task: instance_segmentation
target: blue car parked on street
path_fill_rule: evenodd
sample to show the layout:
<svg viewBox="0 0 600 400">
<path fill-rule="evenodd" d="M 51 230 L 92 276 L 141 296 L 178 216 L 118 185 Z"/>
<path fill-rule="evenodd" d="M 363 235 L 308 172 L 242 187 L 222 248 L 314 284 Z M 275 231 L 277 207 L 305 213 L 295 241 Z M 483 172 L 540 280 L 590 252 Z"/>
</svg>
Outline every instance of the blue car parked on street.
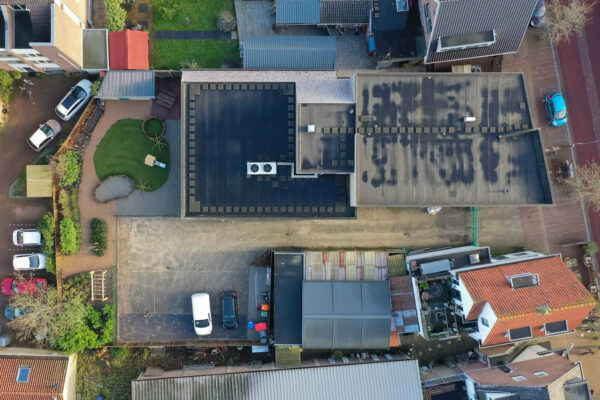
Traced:
<svg viewBox="0 0 600 400">
<path fill-rule="evenodd" d="M 561 126 L 567 123 L 567 111 L 566 106 L 563 95 L 560 93 L 556 93 L 550 95 L 544 96 L 544 101 L 549 120 L 551 125 L 555 127 Z"/>
</svg>

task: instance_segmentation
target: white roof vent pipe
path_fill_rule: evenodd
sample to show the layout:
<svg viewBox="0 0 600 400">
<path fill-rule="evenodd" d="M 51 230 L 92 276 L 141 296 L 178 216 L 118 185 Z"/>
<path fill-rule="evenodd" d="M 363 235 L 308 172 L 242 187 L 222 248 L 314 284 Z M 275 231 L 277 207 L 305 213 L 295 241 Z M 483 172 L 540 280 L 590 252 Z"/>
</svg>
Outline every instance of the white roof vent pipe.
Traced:
<svg viewBox="0 0 600 400">
<path fill-rule="evenodd" d="M 310 133 L 314 133 L 315 131 L 315 125 L 307 125 L 306 128 L 307 132 Z"/>
</svg>

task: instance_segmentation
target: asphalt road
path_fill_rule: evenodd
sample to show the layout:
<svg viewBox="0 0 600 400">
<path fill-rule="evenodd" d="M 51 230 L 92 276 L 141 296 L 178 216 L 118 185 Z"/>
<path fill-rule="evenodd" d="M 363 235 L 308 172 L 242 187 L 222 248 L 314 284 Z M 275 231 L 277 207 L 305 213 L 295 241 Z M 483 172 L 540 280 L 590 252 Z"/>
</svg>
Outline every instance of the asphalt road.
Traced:
<svg viewBox="0 0 600 400">
<path fill-rule="evenodd" d="M 20 94 L 21 81 L 16 82 L 14 91 L 9 110 L 10 115 L 8 123 L 0 136 L 0 200 L 0 223 L 2 227 L 0 231 L 0 279 L 13 275 L 12 258 L 14 254 L 36 251 L 33 247 L 25 250 L 13 246 L 11 237 L 13 229 L 34 227 L 42 215 L 48 208 L 48 199 L 24 199 L 14 200 L 8 198 L 8 188 L 24 169 L 26 165 L 35 161 L 38 156 L 27 144 L 26 140 L 42 123 L 51 118 L 59 120 L 54 111 L 55 106 L 67 92 L 81 77 L 73 76 L 67 77 L 63 75 L 52 75 L 45 79 L 31 78 L 35 85 L 31 87 L 32 101 L 27 94 Z M 76 117 L 68 122 L 60 121 L 63 129 L 53 144 L 57 144 L 66 137 L 76 122 Z M 4 314 L 4 308 L 7 302 L 7 296 L 0 295 L 0 321 L 5 323 Z"/>
</svg>

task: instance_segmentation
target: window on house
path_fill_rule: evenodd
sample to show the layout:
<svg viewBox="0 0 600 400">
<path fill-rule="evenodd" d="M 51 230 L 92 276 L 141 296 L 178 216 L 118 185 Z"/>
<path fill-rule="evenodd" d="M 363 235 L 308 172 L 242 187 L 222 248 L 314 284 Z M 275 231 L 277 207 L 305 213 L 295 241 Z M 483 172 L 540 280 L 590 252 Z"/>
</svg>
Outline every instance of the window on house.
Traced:
<svg viewBox="0 0 600 400">
<path fill-rule="evenodd" d="M 537 273 L 524 273 L 515 275 L 507 276 L 507 279 L 513 289 L 518 289 L 527 287 L 540 285 L 539 276 Z"/>
<path fill-rule="evenodd" d="M 566 332 L 568 331 L 568 324 L 567 320 L 561 320 L 563 321 L 558 321 L 545 324 L 544 325 L 544 329 L 546 333 L 547 334 L 554 334 Z"/>
<path fill-rule="evenodd" d="M 511 378 L 513 379 L 513 380 L 517 382 L 519 382 L 527 380 L 524 376 L 515 376 Z"/>
<path fill-rule="evenodd" d="M 536 371 L 538 372 L 534 372 L 534 375 L 538 377 L 544 377 L 550 375 L 547 372 L 543 371 Z"/>
<path fill-rule="evenodd" d="M 476 32 L 457 35 L 443 36 L 438 39 L 437 48 L 437 52 L 461 50 L 490 46 L 496 42 L 496 37 L 494 29 L 489 31 Z"/>
<path fill-rule="evenodd" d="M 16 382 L 23 383 L 27 383 L 29 378 L 30 372 L 30 367 L 28 366 L 20 366 L 17 373 Z"/>
<path fill-rule="evenodd" d="M 424 11 L 426 22 L 427 28 L 427 32 L 429 35 L 432 31 L 432 20 L 431 16 L 429 3 L 426 3 L 424 7 Z"/>
<path fill-rule="evenodd" d="M 481 324 L 487 327 L 489 327 L 489 322 L 486 318 L 482 317 L 481 318 Z"/>
<path fill-rule="evenodd" d="M 452 297 L 455 299 L 461 301 L 461 294 L 459 290 L 453 288 L 451 289 Z"/>
<path fill-rule="evenodd" d="M 532 337 L 532 334 L 531 327 L 527 326 L 529 327 L 525 327 L 514 329 L 509 330 L 508 333 L 509 338 L 511 341 L 524 339 L 527 338 Z"/>
</svg>

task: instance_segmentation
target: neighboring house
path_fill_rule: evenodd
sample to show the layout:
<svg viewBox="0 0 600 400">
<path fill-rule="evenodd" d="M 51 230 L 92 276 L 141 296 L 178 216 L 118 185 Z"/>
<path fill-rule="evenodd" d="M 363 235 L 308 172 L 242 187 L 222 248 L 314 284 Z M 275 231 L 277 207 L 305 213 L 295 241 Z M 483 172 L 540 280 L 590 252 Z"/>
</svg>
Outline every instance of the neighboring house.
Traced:
<svg viewBox="0 0 600 400">
<path fill-rule="evenodd" d="M 0 68 L 25 72 L 48 72 L 64 70 L 70 72 L 86 70 L 92 72 L 108 69 L 108 37 L 106 29 L 87 29 L 88 13 L 88 2 L 79 0 L 0 0 Z"/>
<path fill-rule="evenodd" d="M 352 27 L 366 26 L 369 21 L 369 13 L 373 7 L 373 0 L 276 0 L 276 25 L 326 25 Z"/>
<path fill-rule="evenodd" d="M 68 355 L 58 352 L 25 348 L 0 348 L 0 398 L 14 400 L 32 400 L 36 399 L 61 400 L 76 400 L 75 390 L 76 384 L 76 354 Z"/>
<path fill-rule="evenodd" d="M 534 10 L 537 0 L 420 0 L 421 8 L 421 21 L 424 28 L 427 51 L 425 58 L 425 63 L 449 62 L 512 53 L 518 51 Z"/>
<path fill-rule="evenodd" d="M 110 66 L 111 70 L 149 70 L 149 38 L 147 32 L 130 30 L 126 29 L 125 31 L 109 32 L 109 44 Z"/>
<path fill-rule="evenodd" d="M 582 367 L 579 362 L 573 362 L 547 350 L 544 354 L 531 357 L 518 357 L 507 365 L 488 367 L 480 362 L 474 364 L 458 365 L 458 369 L 463 372 L 467 394 L 469 400 L 505 399 L 516 400 L 588 400 L 592 399 L 588 382 L 585 379 Z"/>
<path fill-rule="evenodd" d="M 486 267 L 463 271 L 457 270 L 451 272 L 454 303 L 462 308 L 465 321 L 473 321 L 475 331 L 469 334 L 483 346 L 489 346 L 573 332 L 596 304 L 594 297 L 581 283 L 559 256 L 547 256 L 501 265 L 490 265 Z"/>
<path fill-rule="evenodd" d="M 284 36 L 269 35 L 265 36 L 245 36 L 243 43 L 243 67 L 247 69 L 266 69 L 289 70 L 307 69 L 318 70 L 335 70 L 336 52 L 336 38 L 332 36 Z"/>
<path fill-rule="evenodd" d="M 285 369 L 274 369 L 272 365 L 263 365 L 260 370 L 249 367 L 222 367 L 200 370 L 180 370 L 164 372 L 160 370 L 149 369 L 132 382 L 132 400 L 189 400 L 201 398 L 212 399 L 260 400 L 315 399 L 342 400 L 385 399 L 406 400 L 417 400 L 422 399 L 418 362 L 414 360 L 397 360 L 397 356 L 389 356 L 393 361 L 364 362 L 351 358 L 345 364 L 329 365 L 328 360 L 313 360 L 304 362 L 301 368 Z"/>
</svg>

